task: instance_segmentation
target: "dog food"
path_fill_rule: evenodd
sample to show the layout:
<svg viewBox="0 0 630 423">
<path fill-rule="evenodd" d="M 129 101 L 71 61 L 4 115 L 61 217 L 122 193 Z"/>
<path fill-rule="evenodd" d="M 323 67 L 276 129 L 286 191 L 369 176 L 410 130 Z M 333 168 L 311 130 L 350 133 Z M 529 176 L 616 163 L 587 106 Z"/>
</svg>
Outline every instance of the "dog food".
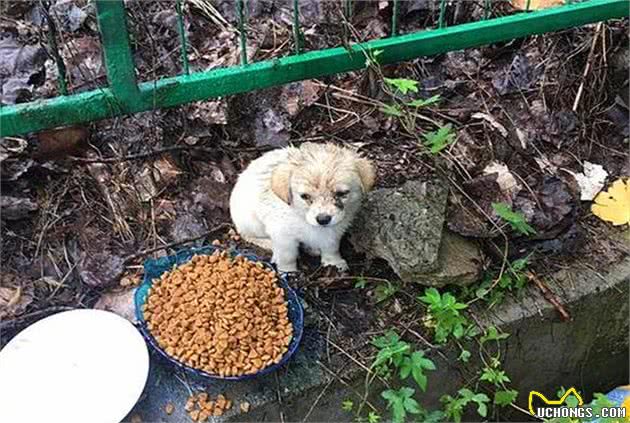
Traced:
<svg viewBox="0 0 630 423">
<path fill-rule="evenodd" d="M 208 394 L 204 392 L 198 394 L 194 394 L 189 397 L 187 401 L 186 408 L 191 419 L 196 422 L 205 422 L 209 416 L 221 416 L 226 411 L 230 409 L 232 405 L 232 401 L 227 399 L 221 394 L 218 395 L 215 401 L 209 400 Z"/>
<path fill-rule="evenodd" d="M 225 252 L 216 251 L 213 255 L 197 255 L 188 262 L 162 275 L 160 279 L 154 281 L 143 310 L 148 329 L 165 352 L 186 365 L 221 377 L 251 374 L 280 361 L 292 339 L 293 329 L 288 317 L 288 307 L 284 297 L 284 290 L 278 286 L 276 273 L 262 265 L 240 256 L 233 259 Z M 192 409 L 192 404 L 187 404 L 186 410 Z"/>
</svg>

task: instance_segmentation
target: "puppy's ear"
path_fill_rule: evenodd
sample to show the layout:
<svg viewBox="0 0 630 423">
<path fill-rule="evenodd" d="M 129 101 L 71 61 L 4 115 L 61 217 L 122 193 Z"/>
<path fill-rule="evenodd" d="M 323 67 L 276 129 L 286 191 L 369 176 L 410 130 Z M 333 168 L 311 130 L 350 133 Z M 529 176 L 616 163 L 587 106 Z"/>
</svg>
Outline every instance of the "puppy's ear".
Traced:
<svg viewBox="0 0 630 423">
<path fill-rule="evenodd" d="M 362 183 L 363 191 L 366 192 L 370 191 L 374 185 L 376 177 L 376 172 L 374 167 L 372 163 L 367 159 L 363 158 L 359 158 L 356 162 L 356 168 Z"/>
<path fill-rule="evenodd" d="M 274 193 L 287 204 L 291 204 L 291 193 L 290 184 L 291 170 L 289 166 L 279 166 L 272 172 L 271 183 L 271 188 Z"/>
</svg>

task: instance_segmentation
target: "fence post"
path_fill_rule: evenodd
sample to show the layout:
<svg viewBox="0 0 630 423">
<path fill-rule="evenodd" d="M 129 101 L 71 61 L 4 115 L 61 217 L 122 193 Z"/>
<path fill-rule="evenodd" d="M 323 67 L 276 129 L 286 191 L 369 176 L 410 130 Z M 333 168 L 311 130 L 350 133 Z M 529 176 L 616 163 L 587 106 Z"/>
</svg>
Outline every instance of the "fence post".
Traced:
<svg viewBox="0 0 630 423">
<path fill-rule="evenodd" d="M 96 10 L 109 85 L 112 92 L 122 110 L 127 113 L 137 111 L 140 107 L 140 93 L 136 78 L 135 69 L 126 22 L 126 14 L 123 0 L 96 0 Z"/>
</svg>

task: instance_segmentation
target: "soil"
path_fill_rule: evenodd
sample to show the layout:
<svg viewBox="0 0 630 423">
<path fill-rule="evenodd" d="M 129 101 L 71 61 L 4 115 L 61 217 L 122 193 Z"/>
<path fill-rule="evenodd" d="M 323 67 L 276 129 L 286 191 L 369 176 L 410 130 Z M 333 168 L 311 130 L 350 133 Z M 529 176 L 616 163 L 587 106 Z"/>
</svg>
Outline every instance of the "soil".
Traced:
<svg viewBox="0 0 630 423">
<path fill-rule="evenodd" d="M 30 302 L 2 320 L 0 346 L 30 322 L 65 307 L 91 307 L 104 292 L 122 289 L 119 281 L 141 278 L 143 258 L 164 255 L 187 245 L 220 239 L 226 245 L 250 248 L 229 235 L 228 194 L 238 174 L 251 160 L 273 147 L 308 141 L 338 143 L 357 148 L 378 167 L 377 187 L 394 187 L 413 179 L 443 177 L 451 190 L 446 226 L 479 242 L 489 258 L 484 265 L 487 274 L 496 276 L 506 257 L 510 260 L 529 256 L 529 269 L 542 278 L 563 267 L 584 266 L 602 271 L 630 252 L 617 238 L 621 230 L 592 215 L 589 202 L 581 202 L 574 182 L 567 171 L 581 172 L 584 161 L 601 164 L 608 173 L 607 184 L 630 173 L 627 104 L 620 101 L 628 90 L 628 20 L 619 20 L 381 67 L 383 77 L 419 80 L 418 93 L 392 93 L 375 71 L 354 72 L 309 82 L 316 100 L 280 88 L 87 124 L 88 136 L 77 139 L 62 131 L 54 136 L 70 146 L 60 155 L 46 154 L 46 138 L 33 134 L 20 138 L 26 141 L 20 153 L 2 159 L 1 195 L 32 199 L 39 209 L 18 220 L 2 220 L 2 273 L 14 275 L 11 286 L 29 287 Z M 304 260 L 304 273 L 296 282 L 309 305 L 310 325 L 316 326 L 323 337 L 365 363 L 370 354 L 368 339 L 390 327 L 422 329 L 422 309 L 414 299 L 424 288 L 402 284 L 396 296 L 377 302 L 376 288 L 388 281 L 399 287 L 397 276 L 380 260 L 369 261 L 344 246 L 353 277 L 332 275 L 312 260 Z M 150 80 L 181 72 L 176 16 L 171 3 L 130 1 L 128 6 L 135 58 L 141 80 Z M 184 9 L 192 71 L 237 64 L 239 55 L 232 2 L 218 2 L 217 10 L 227 21 L 218 25 L 190 1 Z M 502 162 L 525 188 L 512 204 L 537 204 L 528 220 L 538 234 L 526 239 L 502 226 L 495 216 L 494 225 L 476 215 L 476 204 L 483 208 L 496 198 L 482 179 L 484 168 L 493 162 Z M 105 84 L 93 11 L 82 1 L 75 2 L 88 15 L 76 30 L 61 27 L 61 56 L 77 68 L 69 72 L 70 92 L 84 91 Z M 254 61 L 293 53 L 290 10 L 261 0 L 251 3 L 248 49 Z M 345 35 L 336 2 L 303 2 L 305 49 L 326 48 L 343 44 Z M 42 16 L 35 3 L 17 2 L 22 5 L 1 18 L 3 34 L 22 46 L 44 44 Z M 368 2 L 355 10 L 351 41 L 387 35 L 392 7 L 378 9 L 383 2 Z M 440 103 L 422 109 L 411 130 L 381 110 L 384 104 L 440 94 Z M 403 2 L 402 33 L 435 26 L 438 11 L 428 2 Z M 436 125 L 451 124 L 456 129 L 457 139 L 436 159 L 422 143 L 422 134 L 437 130 Z M 45 77 L 26 88 L 18 101 L 57 95 L 54 61 L 47 60 Z M 273 146 L 261 138 L 272 130 L 265 126 L 243 132 L 243 125 L 259 121 L 264 102 L 275 105 Z M 467 4 L 447 9 L 447 24 L 452 25 L 479 18 L 480 6 Z M 508 4 L 494 7 L 493 16 L 512 13 Z M 359 277 L 366 282 L 364 288 L 355 287 Z"/>
</svg>

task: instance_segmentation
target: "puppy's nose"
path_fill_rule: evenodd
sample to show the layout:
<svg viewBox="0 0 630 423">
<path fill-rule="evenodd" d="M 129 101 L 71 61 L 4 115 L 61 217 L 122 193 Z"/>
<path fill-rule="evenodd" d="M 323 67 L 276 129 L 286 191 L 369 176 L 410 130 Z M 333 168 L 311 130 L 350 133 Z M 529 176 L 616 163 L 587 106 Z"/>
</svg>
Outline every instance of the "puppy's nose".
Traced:
<svg viewBox="0 0 630 423">
<path fill-rule="evenodd" d="M 329 224 L 332 219 L 333 218 L 329 215 L 324 214 L 320 214 L 316 216 L 316 220 L 320 225 L 324 226 L 328 224 Z"/>
</svg>

